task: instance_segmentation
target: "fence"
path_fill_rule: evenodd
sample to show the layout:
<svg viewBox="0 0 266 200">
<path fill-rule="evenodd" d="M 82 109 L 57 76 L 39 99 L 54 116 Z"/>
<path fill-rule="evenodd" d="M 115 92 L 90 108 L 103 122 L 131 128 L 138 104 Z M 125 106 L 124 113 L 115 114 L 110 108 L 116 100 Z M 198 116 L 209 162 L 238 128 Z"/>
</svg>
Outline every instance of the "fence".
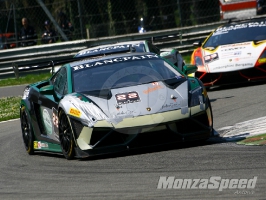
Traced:
<svg viewBox="0 0 266 200">
<path fill-rule="evenodd" d="M 34 62 L 40 62 L 62 58 L 68 58 L 72 56 L 79 50 L 92 46 L 123 41 L 145 39 L 151 40 L 154 44 L 160 48 L 176 48 L 182 53 L 190 53 L 193 49 L 192 44 L 195 40 L 204 39 L 214 28 L 223 23 L 220 19 L 220 15 L 219 2 L 236 2 L 253 2 L 253 7 L 256 0 L 159 0 L 134 0 L 130 1 L 114 0 L 8 0 L 2 0 L 0 3 L 0 29 L 3 33 L 0 32 L 0 48 L 18 47 L 20 48 L 9 49 L 0 51 L 0 78 L 14 75 L 11 70 L 12 63 L 18 63 L 22 66 L 29 65 Z M 69 37 L 59 25 L 58 20 L 58 14 L 64 12 L 72 24 L 74 28 L 71 36 L 73 41 L 67 42 L 59 42 L 52 44 L 31 46 L 33 47 L 19 47 L 19 31 L 21 26 L 21 19 L 26 16 L 35 28 L 38 36 L 38 44 L 41 44 L 40 40 L 44 27 L 44 21 L 48 19 L 52 22 L 58 34 L 61 38 L 59 41 L 69 40 Z"/>
<path fill-rule="evenodd" d="M 2 0 L 0 3 L 0 33 L 18 33 L 12 36 L 13 42 L 18 44 L 16 40 L 22 27 L 21 20 L 24 17 L 28 18 L 30 23 L 36 30 L 38 37 L 38 44 L 41 44 L 41 37 L 44 30 L 44 23 L 47 19 L 53 24 L 60 37 L 59 41 L 69 40 L 69 34 L 66 39 L 60 30 L 60 28 L 64 31 L 60 25 L 60 14 L 64 13 L 67 20 L 71 23 L 74 28 L 71 36 L 72 40 L 104 37 L 136 33 L 140 31 L 153 31 L 204 24 L 219 21 L 220 19 L 219 0 L 139 0 L 126 1 L 122 0 Z M 11 47 L 6 44 L 5 48 Z"/>
<path fill-rule="evenodd" d="M 84 40 L 79 40 L 43 45 L 38 45 L 30 47 L 22 47 L 0 51 L 0 78 L 14 77 L 13 66 L 18 63 L 20 67 L 25 67 L 33 64 L 39 62 L 39 63 L 48 62 L 52 60 L 55 61 L 63 59 L 67 59 L 73 57 L 78 51 L 89 47 L 94 46 L 113 43 L 134 40 L 148 40 L 161 49 L 168 48 L 174 48 L 178 49 L 181 54 L 190 53 L 194 50 L 192 43 L 197 40 L 204 40 L 209 33 L 214 29 L 225 22 L 218 22 L 214 23 L 187 27 L 182 28 L 170 29 L 159 31 L 155 31 L 147 32 L 142 34 L 136 33 L 132 34 L 115 36 L 111 37 L 106 37 Z"/>
<path fill-rule="evenodd" d="M 45 30 L 44 21 L 49 20 L 57 32 L 59 41 L 75 40 L 104 37 L 152 31 L 171 29 L 217 22 L 222 18 L 226 16 L 237 17 L 237 13 L 241 12 L 248 15 L 251 9 L 253 15 L 256 15 L 256 0 L 133 0 L 129 1 L 121 0 L 0 0 L 0 48 L 10 48 L 20 45 L 18 40 L 20 36 L 20 32 L 22 25 L 21 19 L 26 17 L 35 29 L 38 37 L 37 44 L 41 44 L 41 39 Z M 59 16 L 66 16 L 64 21 L 69 23 L 61 23 L 63 18 Z M 70 23 L 73 29 L 67 30 Z M 64 28 L 60 25 L 65 24 Z"/>
</svg>

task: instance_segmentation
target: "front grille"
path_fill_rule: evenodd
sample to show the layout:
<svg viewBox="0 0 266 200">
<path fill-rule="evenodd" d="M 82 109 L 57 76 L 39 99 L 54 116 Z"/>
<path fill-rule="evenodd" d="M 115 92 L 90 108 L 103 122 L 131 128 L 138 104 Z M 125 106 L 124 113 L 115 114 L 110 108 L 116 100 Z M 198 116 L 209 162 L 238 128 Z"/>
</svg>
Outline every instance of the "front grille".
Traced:
<svg viewBox="0 0 266 200">
<path fill-rule="evenodd" d="M 94 128 L 92 134 L 90 145 L 95 145 L 96 143 L 98 148 L 99 147 L 113 145 L 124 144 L 130 135 L 126 134 L 122 133 L 124 132 L 119 132 L 114 130 L 110 128 Z"/>
<path fill-rule="evenodd" d="M 206 113 L 207 112 L 203 112 L 203 113 L 193 116 L 190 118 L 182 120 L 175 122 L 177 128 L 177 132 L 181 134 L 187 134 L 193 132 L 197 132 L 207 128 L 209 125 L 208 117 Z"/>
</svg>

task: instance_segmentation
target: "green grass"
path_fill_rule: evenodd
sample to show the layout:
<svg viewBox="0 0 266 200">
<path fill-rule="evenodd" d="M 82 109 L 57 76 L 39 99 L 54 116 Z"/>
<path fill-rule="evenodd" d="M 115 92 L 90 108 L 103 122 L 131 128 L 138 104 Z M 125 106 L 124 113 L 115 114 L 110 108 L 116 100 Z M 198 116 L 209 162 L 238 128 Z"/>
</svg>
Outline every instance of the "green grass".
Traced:
<svg viewBox="0 0 266 200">
<path fill-rule="evenodd" d="M 20 96 L 18 97 L 6 97 L 0 98 L 0 121 L 5 121 L 7 120 L 19 118 L 19 112 L 20 102 L 22 97 Z"/>
<path fill-rule="evenodd" d="M 20 96 L 16 97 L 6 97 L 0 98 L 0 121 L 5 121 L 7 120 L 19 118 L 19 112 L 20 102 L 22 97 Z M 40 81 L 45 80 L 51 77 L 51 74 L 49 73 L 44 73 L 42 74 L 36 74 L 28 75 L 24 77 L 20 77 L 19 79 L 13 78 L 11 78 L 0 80 L 0 87 L 16 85 L 29 84 Z"/>
<path fill-rule="evenodd" d="M 186 64 L 190 64 L 191 56 L 191 54 L 186 54 L 182 55 L 182 57 L 185 61 Z"/>
<path fill-rule="evenodd" d="M 13 78 L 4 79 L 0 80 L 0 87 L 6 86 L 19 85 L 28 84 L 36 82 L 43 80 L 45 80 L 51 77 L 51 74 L 49 73 L 44 73 L 40 74 L 33 74 L 18 78 L 19 79 Z"/>
<path fill-rule="evenodd" d="M 249 137 L 245 139 L 238 142 L 237 143 L 237 144 L 248 145 L 266 145 L 266 133 L 264 134 L 263 134 L 255 136 Z"/>
</svg>

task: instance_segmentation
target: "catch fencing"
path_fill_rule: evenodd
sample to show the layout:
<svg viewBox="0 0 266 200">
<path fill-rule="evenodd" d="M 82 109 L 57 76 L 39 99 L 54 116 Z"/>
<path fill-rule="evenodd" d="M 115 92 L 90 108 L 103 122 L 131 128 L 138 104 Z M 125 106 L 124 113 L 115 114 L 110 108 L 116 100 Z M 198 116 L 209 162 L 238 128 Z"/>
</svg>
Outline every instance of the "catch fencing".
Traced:
<svg viewBox="0 0 266 200">
<path fill-rule="evenodd" d="M 29 20 L 30 24 L 35 28 L 38 38 L 38 44 L 41 44 L 41 38 L 45 29 L 44 22 L 49 19 L 58 34 L 58 41 L 62 41 L 86 39 L 131 34 L 141 32 L 145 32 L 179 28 L 217 22 L 221 19 L 219 0 L 134 0 L 130 1 L 120 0 L 2 0 L 0 3 L 0 38 L 1 34 L 14 33 L 14 35 L 9 35 L 5 38 L 0 39 L 0 46 L 2 41 L 2 48 L 9 48 L 15 46 L 3 45 L 6 43 L 10 44 L 12 42 L 18 44 L 19 33 L 22 26 L 21 19 L 25 17 Z M 63 13 L 66 19 L 72 26 L 71 36 L 68 35 L 64 36 L 64 31 L 60 25 L 60 19 Z"/>
</svg>

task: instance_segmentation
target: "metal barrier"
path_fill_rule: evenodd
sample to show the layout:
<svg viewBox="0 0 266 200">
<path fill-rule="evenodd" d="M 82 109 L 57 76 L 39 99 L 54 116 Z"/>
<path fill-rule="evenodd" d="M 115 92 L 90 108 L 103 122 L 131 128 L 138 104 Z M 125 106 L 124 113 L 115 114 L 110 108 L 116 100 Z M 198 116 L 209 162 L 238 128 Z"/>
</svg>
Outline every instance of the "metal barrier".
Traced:
<svg viewBox="0 0 266 200">
<path fill-rule="evenodd" d="M 85 40 L 81 40 L 58 43 L 44 45 L 40 45 L 28 47 L 22 47 L 13 49 L 9 49 L 0 51 L 0 79 L 12 77 L 15 77 L 14 71 L 12 66 L 18 65 L 19 68 L 34 65 L 32 64 L 48 62 L 52 60 L 55 61 L 64 59 L 71 58 L 79 51 L 86 48 L 94 46 L 108 44 L 112 43 L 129 41 L 134 40 L 148 40 L 161 49 L 168 48 L 174 48 L 178 49 L 180 53 L 191 53 L 194 48 L 192 44 L 197 40 L 203 40 L 209 35 L 212 30 L 225 23 L 224 21 L 219 22 L 195 26 L 172 29 L 142 33 L 143 34 L 135 33 L 137 34 L 120 35 L 112 37 L 105 37 Z"/>
</svg>

